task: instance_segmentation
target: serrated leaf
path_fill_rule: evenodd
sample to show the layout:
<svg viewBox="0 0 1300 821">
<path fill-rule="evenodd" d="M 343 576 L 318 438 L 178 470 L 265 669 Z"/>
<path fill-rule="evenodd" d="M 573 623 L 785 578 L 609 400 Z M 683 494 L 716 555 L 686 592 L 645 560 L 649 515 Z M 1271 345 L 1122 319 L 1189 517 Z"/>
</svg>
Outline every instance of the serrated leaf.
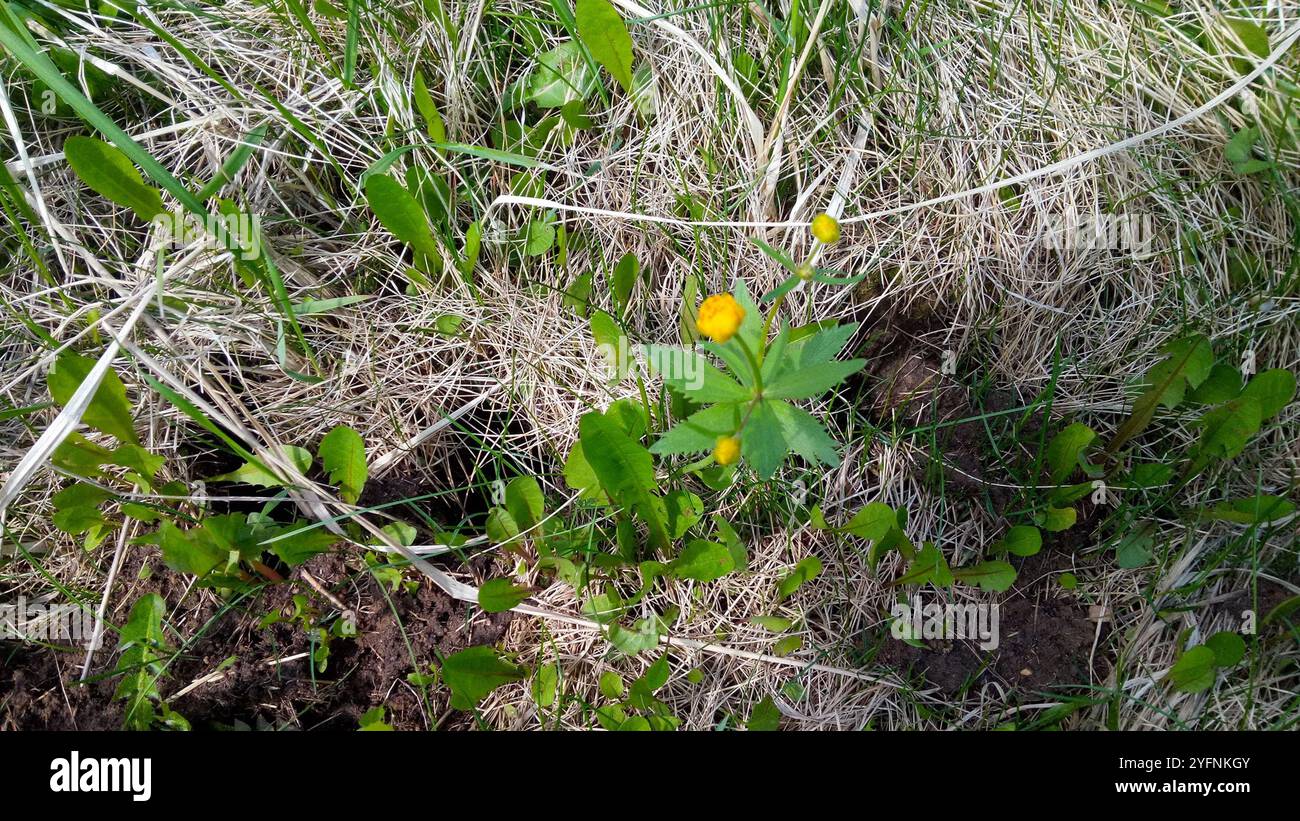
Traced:
<svg viewBox="0 0 1300 821">
<path fill-rule="evenodd" d="M 853 359 L 844 361 L 831 361 L 784 371 L 773 384 L 764 386 L 764 396 L 774 399 L 802 399 L 815 398 L 839 384 L 850 375 L 860 370 L 867 362 L 863 359 Z"/>
<path fill-rule="evenodd" d="M 838 466 L 840 462 L 836 444 L 819 421 L 805 410 L 780 401 L 771 401 L 767 403 L 779 422 L 783 438 L 791 450 L 811 463 L 834 467 Z"/>
<path fill-rule="evenodd" d="M 696 403 L 739 402 L 751 399 L 752 392 L 708 362 L 706 358 L 695 352 L 673 346 L 648 345 L 641 347 L 652 373 L 662 376 L 665 385 Z"/>
<path fill-rule="evenodd" d="M 714 447 L 718 437 L 732 435 L 740 422 L 740 405 L 735 403 L 719 403 L 695 413 L 675 425 L 651 446 L 650 452 L 657 455 L 667 455 L 708 451 Z"/>
<path fill-rule="evenodd" d="M 741 452 L 745 459 L 762 480 L 770 479 L 780 467 L 788 450 L 782 431 L 781 425 L 772 407 L 775 403 L 770 400 L 765 400 L 754 406 L 749 418 L 741 432 Z"/>
<path fill-rule="evenodd" d="M 360 496 L 368 477 L 367 457 L 363 438 L 350 427 L 339 425 L 328 432 L 319 444 L 318 455 L 332 483 L 339 487 L 341 498 L 350 504 L 355 504 Z"/>
<path fill-rule="evenodd" d="M 633 89 L 632 54 L 632 42 L 623 19 L 608 0 L 577 0 L 575 11 L 576 26 L 580 38 L 591 54 L 619 83 L 629 95 Z"/>
<path fill-rule="evenodd" d="M 116 204 L 130 208 L 140 219 L 148 221 L 165 212 L 160 192 L 155 188 L 146 184 L 136 167 L 118 148 L 100 139 L 75 134 L 64 142 L 64 153 L 73 171 L 88 187 Z"/>
</svg>

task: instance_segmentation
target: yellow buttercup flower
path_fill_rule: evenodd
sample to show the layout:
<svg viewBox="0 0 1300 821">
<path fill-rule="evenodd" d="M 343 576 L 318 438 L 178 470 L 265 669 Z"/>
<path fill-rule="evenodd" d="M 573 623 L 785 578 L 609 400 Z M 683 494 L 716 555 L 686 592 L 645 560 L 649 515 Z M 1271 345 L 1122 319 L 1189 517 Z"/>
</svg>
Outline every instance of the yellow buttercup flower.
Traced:
<svg viewBox="0 0 1300 821">
<path fill-rule="evenodd" d="M 725 466 L 735 463 L 740 456 L 740 441 L 734 436 L 721 436 L 717 438 L 713 453 L 716 464 Z"/>
<path fill-rule="evenodd" d="M 815 217 L 811 226 L 811 231 L 814 237 L 820 242 L 827 245 L 835 244 L 840 239 L 841 233 L 838 221 L 828 214 L 822 213 Z"/>
<path fill-rule="evenodd" d="M 738 331 L 746 312 L 730 294 L 723 293 L 710 296 L 700 305 L 696 322 L 698 330 L 718 343 L 725 343 Z"/>
</svg>

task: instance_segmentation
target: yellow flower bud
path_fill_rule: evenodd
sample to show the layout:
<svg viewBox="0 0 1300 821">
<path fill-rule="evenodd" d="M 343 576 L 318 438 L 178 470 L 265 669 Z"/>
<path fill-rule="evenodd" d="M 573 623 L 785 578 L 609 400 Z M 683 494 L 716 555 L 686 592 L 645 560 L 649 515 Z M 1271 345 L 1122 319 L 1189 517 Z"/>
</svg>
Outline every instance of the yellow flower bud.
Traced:
<svg viewBox="0 0 1300 821">
<path fill-rule="evenodd" d="M 814 237 L 820 242 L 827 245 L 835 244 L 840 239 L 841 233 L 838 221 L 828 214 L 822 213 L 815 217 L 811 226 L 811 231 Z"/>
<path fill-rule="evenodd" d="M 713 452 L 713 456 L 716 463 L 724 466 L 733 464 L 738 460 L 740 453 L 740 441 L 734 436 L 721 436 L 717 438 Z"/>
<path fill-rule="evenodd" d="M 725 343 L 737 332 L 745 315 L 745 311 L 730 294 L 723 293 L 710 296 L 700 305 L 696 322 L 698 330 L 718 343 Z"/>
</svg>

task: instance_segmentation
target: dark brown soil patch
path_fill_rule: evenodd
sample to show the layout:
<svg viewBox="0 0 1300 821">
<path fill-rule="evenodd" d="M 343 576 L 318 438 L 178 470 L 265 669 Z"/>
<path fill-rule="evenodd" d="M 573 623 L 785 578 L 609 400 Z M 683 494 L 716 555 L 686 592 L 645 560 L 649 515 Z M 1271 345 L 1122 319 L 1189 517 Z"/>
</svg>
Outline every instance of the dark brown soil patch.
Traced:
<svg viewBox="0 0 1300 821">
<path fill-rule="evenodd" d="M 472 717 L 448 710 L 446 689 L 414 687 L 406 677 L 416 671 L 427 673 L 431 662 L 465 647 L 499 642 L 509 622 L 509 614 L 488 615 L 471 605 L 455 601 L 418 573 L 408 570 L 403 576 L 415 589 L 383 590 L 359 556 L 319 555 L 294 572 L 287 583 L 266 586 L 242 603 L 224 608 L 208 593 L 190 593 L 189 604 L 180 603 L 183 578 L 161 567 L 147 582 L 134 581 L 141 565 L 153 551 L 140 548 L 125 562 L 114 619 L 120 624 L 135 599 L 147 592 L 158 592 L 169 602 L 168 624 L 175 620 L 189 642 L 172 662 L 160 688 L 174 710 L 185 716 L 196 730 L 235 727 L 356 730 L 360 714 L 382 704 L 389 724 L 399 729 L 459 728 L 471 726 Z M 111 698 L 117 681 L 110 677 L 81 687 L 76 684 L 81 655 L 27 647 L 0 656 L 0 726 L 9 729 L 116 729 L 122 725 L 122 706 Z M 342 614 L 302 578 L 304 569 L 356 616 L 356 636 L 332 638 L 326 670 L 315 671 L 310 663 L 311 637 L 300 623 L 258 624 L 272 611 L 292 612 L 294 594 L 306 595 L 321 624 L 331 624 Z M 112 637 L 96 657 L 96 671 L 113 666 Z"/>
</svg>

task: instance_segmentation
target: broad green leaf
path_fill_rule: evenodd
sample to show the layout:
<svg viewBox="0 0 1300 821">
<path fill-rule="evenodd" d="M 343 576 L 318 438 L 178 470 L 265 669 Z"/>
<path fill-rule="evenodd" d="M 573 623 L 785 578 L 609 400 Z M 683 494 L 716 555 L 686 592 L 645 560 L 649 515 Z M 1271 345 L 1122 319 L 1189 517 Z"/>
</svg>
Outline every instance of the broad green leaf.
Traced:
<svg viewBox="0 0 1300 821">
<path fill-rule="evenodd" d="M 285 530 L 289 535 L 278 538 L 266 545 L 271 552 L 291 567 L 295 567 L 309 560 L 314 556 L 328 551 L 340 538 L 323 527 L 305 527 L 299 522 Z"/>
<path fill-rule="evenodd" d="M 237 482 L 267 488 L 284 486 L 285 482 L 267 470 L 251 462 L 246 462 L 236 470 L 230 473 L 212 477 L 208 481 L 222 481 Z M 282 451 L 297 469 L 301 473 L 306 473 L 310 468 L 313 460 L 310 451 L 296 446 L 283 446 Z"/>
<path fill-rule="evenodd" d="M 1246 644 L 1241 635 L 1230 631 L 1220 631 L 1210 636 L 1205 642 L 1205 646 L 1211 649 L 1214 655 L 1216 667 L 1227 668 L 1236 666 L 1242 659 L 1246 652 Z"/>
<path fill-rule="evenodd" d="M 82 416 L 84 423 L 125 443 L 138 444 L 138 439 L 134 431 L 130 405 L 127 399 L 125 388 L 117 374 L 109 368 Z M 51 397 L 57 405 L 65 406 L 93 368 L 96 362 L 70 351 L 64 351 L 57 359 L 47 376 L 47 383 Z"/>
<path fill-rule="evenodd" d="M 443 121 L 430 94 L 422 73 L 417 71 L 414 78 L 413 87 L 413 101 L 416 108 L 425 122 L 426 132 L 431 140 L 441 143 L 446 141 L 446 133 Z"/>
<path fill-rule="evenodd" d="M 1225 17 L 1224 21 L 1250 52 L 1259 57 L 1267 57 L 1271 51 L 1268 34 L 1266 30 L 1255 22 L 1241 18 Z"/>
<path fill-rule="evenodd" d="M 1167 679 L 1175 689 L 1188 693 L 1200 693 L 1213 686 L 1215 679 L 1215 654 L 1211 648 L 1202 645 L 1191 648 L 1182 655 L 1170 670 Z"/>
<path fill-rule="evenodd" d="M 633 91 L 632 57 L 632 42 L 622 18 L 608 0 L 577 0 L 575 14 L 577 29 L 580 38 L 595 59 L 610 72 L 628 94 Z"/>
<path fill-rule="evenodd" d="M 630 302 L 631 294 L 640 272 L 640 267 L 636 256 L 629 251 L 622 256 L 613 271 L 612 284 L 615 304 L 620 314 L 625 314 Z"/>
<path fill-rule="evenodd" d="M 1147 389 L 1135 401 L 1130 416 L 1118 429 L 1106 449 L 1107 454 L 1113 454 L 1125 443 L 1149 425 L 1158 406 L 1174 407 L 1182 401 L 1189 387 L 1194 389 L 1207 379 L 1213 366 L 1213 352 L 1207 339 L 1198 335 L 1177 340 L 1161 349 L 1166 358 L 1149 370 L 1146 376 Z"/>
<path fill-rule="evenodd" d="M 653 467 L 653 458 L 647 450 L 624 433 L 616 422 L 597 412 L 589 412 L 580 419 L 579 428 L 584 457 L 606 492 L 626 508 L 633 509 L 649 528 L 652 545 L 659 547 L 665 547 L 669 540 L 662 500 L 652 494 L 657 488 Z"/>
<path fill-rule="evenodd" d="M 512 479 L 505 487 L 505 505 L 521 532 L 539 525 L 544 517 L 544 497 L 540 486 L 536 479 L 530 476 L 522 476 Z"/>
<path fill-rule="evenodd" d="M 1116 556 L 1118 566 L 1123 569 L 1134 569 L 1142 566 L 1151 560 L 1154 543 L 1154 526 L 1149 523 L 1143 523 L 1134 528 L 1127 528 L 1116 547 Z"/>
<path fill-rule="evenodd" d="M 442 677 L 452 691 L 451 706 L 455 709 L 468 711 L 473 709 L 480 701 L 495 689 L 511 682 L 527 680 L 529 674 L 525 668 L 500 658 L 492 648 L 487 646 L 468 647 L 449 656 L 442 662 Z"/>
<path fill-rule="evenodd" d="M 490 613 L 507 612 L 531 595 L 531 591 L 526 587 L 514 584 L 509 578 L 496 578 L 487 581 L 480 587 L 478 595 L 478 603 L 483 610 Z"/>
<path fill-rule="evenodd" d="M 567 41 L 537 58 L 539 64 L 527 81 L 526 98 L 541 108 L 560 108 L 573 99 L 586 99 L 596 87 L 597 78 L 584 58 L 579 45 L 576 41 Z"/>
<path fill-rule="evenodd" d="M 549 708 L 554 704 L 559 692 L 559 685 L 560 673 L 558 664 L 552 662 L 539 666 L 533 680 L 531 691 L 534 702 L 539 708 Z"/>
<path fill-rule="evenodd" d="M 819 559 L 813 556 L 809 556 L 798 562 L 792 572 L 780 581 L 777 588 L 779 598 L 784 599 L 793 594 L 799 587 L 815 578 L 821 574 L 823 567 Z"/>
<path fill-rule="evenodd" d="M 165 211 L 159 190 L 146 184 L 133 163 L 116 147 L 100 139 L 77 135 L 68 138 L 64 144 L 64 153 L 73 171 L 88 187 L 116 204 L 130 208 L 142 220 L 149 221 Z"/>
<path fill-rule="evenodd" d="M 764 697 L 754 707 L 745 728 L 750 731 L 778 731 L 780 722 L 781 714 L 770 695 Z"/>
<path fill-rule="evenodd" d="M 155 716 L 153 702 L 161 697 L 157 684 L 162 676 L 162 651 L 166 648 L 162 620 L 167 610 L 163 598 L 154 592 L 143 596 L 135 603 L 119 636 L 119 647 L 122 652 L 115 670 L 122 675 L 114 695 L 115 699 L 126 700 L 124 725 L 127 729 L 144 730 L 151 728 Z"/>
<path fill-rule="evenodd" d="M 1075 422 L 1069 425 L 1058 433 L 1046 448 L 1045 459 L 1050 481 L 1055 484 L 1063 482 L 1078 468 L 1081 456 L 1096 437 L 1095 432 L 1085 424 Z"/>
<path fill-rule="evenodd" d="M 1209 518 L 1247 524 L 1261 523 L 1279 520 L 1291 515 L 1295 509 L 1294 504 L 1284 497 L 1262 494 L 1252 497 L 1221 502 L 1206 510 L 1206 514 Z"/>
<path fill-rule="evenodd" d="M 1010 588 L 1016 578 L 1016 571 L 1010 564 L 1004 561 L 984 561 L 972 567 L 959 568 L 952 571 L 953 577 L 968 584 L 972 584 L 987 592 L 1003 592 Z"/>
<path fill-rule="evenodd" d="M 575 443 L 563 467 L 563 472 L 566 484 L 572 489 L 580 491 L 580 498 L 587 501 L 598 501 L 602 500 L 600 481 L 586 459 L 583 450 L 581 441 Z"/>
<path fill-rule="evenodd" d="M 1243 392 L 1242 396 L 1226 403 L 1206 414 L 1198 423 L 1203 428 L 1192 465 L 1193 472 L 1202 468 L 1215 458 L 1231 458 L 1240 454 L 1260 427 L 1262 416 L 1259 402 Z"/>
<path fill-rule="evenodd" d="M 397 180 L 385 174 L 373 174 L 365 179 L 364 194 L 369 206 L 383 226 L 395 237 L 419 253 L 431 258 L 438 258 L 438 247 L 434 239 L 425 211 L 413 195 Z"/>
<path fill-rule="evenodd" d="M 754 616 L 749 619 L 750 623 L 763 628 L 774 633 L 780 633 L 788 631 L 794 626 L 794 622 L 787 618 L 769 615 L 767 616 Z"/>
<path fill-rule="evenodd" d="M 229 551 L 223 549 L 212 540 L 199 537 L 199 528 L 189 531 L 182 531 L 169 521 L 164 521 L 154 539 L 161 549 L 165 565 L 175 571 L 202 577 L 229 559 Z"/>
<path fill-rule="evenodd" d="M 1205 380 L 1187 395 L 1188 401 L 1201 405 L 1212 405 L 1227 401 L 1237 396 L 1242 391 L 1242 378 L 1240 372 L 1232 366 L 1225 363 L 1216 363 Z"/>
<path fill-rule="evenodd" d="M 1001 547 L 1014 555 L 1025 557 L 1036 555 L 1040 550 L 1042 543 L 1041 533 L 1037 527 L 1026 525 L 1017 525 L 1010 528 L 1001 542 Z"/>
<path fill-rule="evenodd" d="M 1071 507 L 1058 508 L 1049 506 L 1035 514 L 1035 520 L 1042 529 L 1051 532 L 1060 532 L 1073 527 L 1077 520 L 1077 511 Z"/>
<path fill-rule="evenodd" d="M 522 530 L 508 509 L 501 507 L 494 507 L 489 510 L 485 524 L 486 535 L 493 544 L 505 544 L 515 539 Z"/>
<path fill-rule="evenodd" d="M 368 477 L 368 471 L 365 447 L 362 437 L 352 428 L 341 425 L 332 429 L 321 441 L 318 452 L 322 465 L 329 475 L 330 481 L 339 487 L 341 498 L 350 504 L 355 504 L 360 496 Z"/>
<path fill-rule="evenodd" d="M 940 588 L 950 587 L 954 577 L 943 553 L 932 542 L 925 542 L 902 577 L 894 581 L 892 585 L 903 585 L 931 583 Z"/>
<path fill-rule="evenodd" d="M 1296 392 L 1296 378 L 1290 371 L 1283 369 L 1272 369 L 1261 372 L 1253 377 L 1241 392 L 1241 397 L 1252 399 L 1258 403 L 1261 421 L 1270 419 L 1290 403 Z"/>
<path fill-rule="evenodd" d="M 712 581 L 730 573 L 734 568 L 734 559 L 725 546 L 704 540 L 698 539 L 692 541 L 677 559 L 669 564 L 670 571 L 679 578 L 705 582 Z"/>
<path fill-rule="evenodd" d="M 630 367 L 630 348 L 626 337 L 614 319 L 604 311 L 596 310 L 591 313 L 589 324 L 592 335 L 611 372 L 610 381 L 612 385 L 620 382 L 628 375 Z"/>
</svg>

